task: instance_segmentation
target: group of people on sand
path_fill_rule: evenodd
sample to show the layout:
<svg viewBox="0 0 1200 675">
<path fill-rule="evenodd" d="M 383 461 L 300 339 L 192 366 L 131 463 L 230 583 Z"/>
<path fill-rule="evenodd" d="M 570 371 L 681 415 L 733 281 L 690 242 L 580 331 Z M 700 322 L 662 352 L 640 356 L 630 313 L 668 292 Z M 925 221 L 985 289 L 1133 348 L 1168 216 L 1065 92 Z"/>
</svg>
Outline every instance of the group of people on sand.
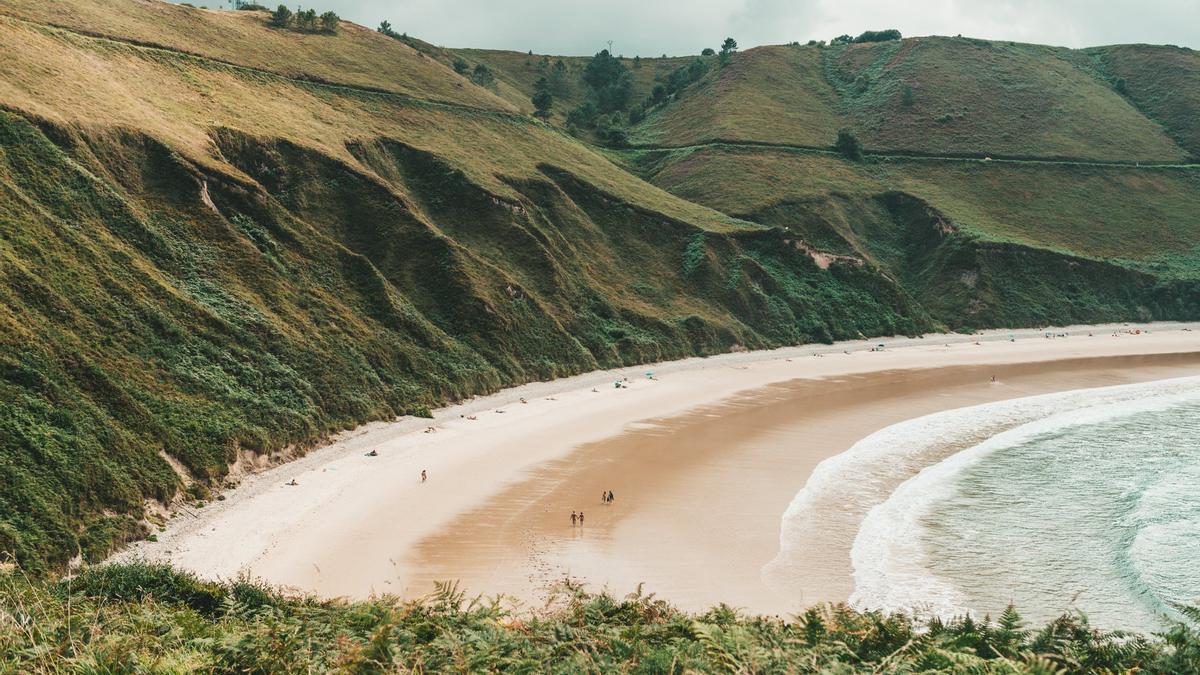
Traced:
<svg viewBox="0 0 1200 675">
<path fill-rule="evenodd" d="M 572 527 L 582 527 L 584 524 L 584 513 L 581 511 L 574 511 L 573 509 L 570 516 Z M 614 494 L 611 490 L 606 490 L 602 492 L 602 503 L 606 505 L 611 505 L 615 499 Z"/>
</svg>

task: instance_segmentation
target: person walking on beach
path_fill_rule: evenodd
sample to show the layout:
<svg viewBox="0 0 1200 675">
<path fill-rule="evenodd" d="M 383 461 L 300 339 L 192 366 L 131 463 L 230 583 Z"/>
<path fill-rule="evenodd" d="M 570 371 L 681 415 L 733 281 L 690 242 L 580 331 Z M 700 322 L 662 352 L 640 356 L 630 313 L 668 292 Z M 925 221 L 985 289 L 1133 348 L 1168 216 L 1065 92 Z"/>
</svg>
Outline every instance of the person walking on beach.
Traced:
<svg viewBox="0 0 1200 675">
<path fill-rule="evenodd" d="M 582 511 L 580 511 L 578 515 L 578 519 L 579 527 L 583 528 L 584 520 L 584 515 Z"/>
<path fill-rule="evenodd" d="M 571 523 L 573 528 L 576 527 L 577 523 L 578 517 L 575 511 L 572 511 L 571 516 Z"/>
<path fill-rule="evenodd" d="M 606 502 L 610 504 L 614 501 L 614 495 L 613 493 L 610 489 L 607 494 Z"/>
<path fill-rule="evenodd" d="M 426 482 L 427 478 L 427 474 L 426 470 L 422 469 L 420 476 L 421 480 L 422 483 Z"/>
</svg>

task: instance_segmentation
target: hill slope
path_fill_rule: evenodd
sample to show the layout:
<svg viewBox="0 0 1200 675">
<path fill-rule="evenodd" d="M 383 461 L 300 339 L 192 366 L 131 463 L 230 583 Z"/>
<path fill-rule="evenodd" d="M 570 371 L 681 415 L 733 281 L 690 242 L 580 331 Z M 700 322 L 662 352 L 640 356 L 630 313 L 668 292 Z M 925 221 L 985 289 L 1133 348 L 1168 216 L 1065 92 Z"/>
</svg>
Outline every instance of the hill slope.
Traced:
<svg viewBox="0 0 1200 675">
<path fill-rule="evenodd" d="M 916 152 L 1037 151 L 1116 162 L 1181 161 L 1183 131 L 1164 130 L 1104 83 L 1113 65 L 1028 47 L 987 47 L 970 62 L 998 60 L 1018 80 L 1045 61 L 1054 68 L 1036 86 L 1071 85 L 1038 114 L 1046 132 L 1026 140 L 1029 119 L 972 107 L 972 134 L 922 133 L 932 109 L 892 119 L 884 92 L 915 72 L 946 68 L 957 41 L 828 49 L 777 47 L 749 50 L 721 69 L 711 56 L 704 75 L 633 128 L 633 140 L 691 147 L 612 151 L 596 148 L 521 112 L 541 59 L 507 52 L 460 52 L 498 72 L 495 90 L 473 85 L 448 67 L 455 54 L 343 23 L 337 34 L 306 34 L 268 27 L 263 12 L 214 12 L 144 0 L 66 1 L 49 5 L 16 0 L 0 7 L 0 487 L 0 551 L 37 570 L 80 555 L 97 560 L 123 540 L 144 534 L 159 506 L 185 488 L 190 499 L 263 457 L 288 458 L 332 432 L 511 384 L 618 365 L 749 348 L 943 328 L 1200 316 L 1196 169 L 884 158 L 857 163 L 826 152 L 764 145 L 824 146 L 841 125 L 852 124 L 869 141 Z M 939 100 L 967 106 L 984 84 L 975 66 L 939 80 Z M 688 60 L 644 59 L 633 78 L 637 97 Z M 845 79 L 862 69 L 875 75 L 867 92 L 845 92 Z M 566 102 L 587 97 L 579 81 L 570 81 Z M 1085 120 L 1074 118 L 1093 102 L 1101 108 Z"/>
<path fill-rule="evenodd" d="M 679 199 L 615 167 L 595 151 L 525 116 L 311 81 L 17 20 L 0 19 L 0 242 L 0 406 L 0 548 L 29 566 L 102 556 L 113 544 L 140 533 L 143 500 L 168 500 L 183 483 L 196 496 L 254 454 L 292 453 L 330 432 L 514 383 L 602 367 L 750 347 L 927 329 L 933 325 L 892 280 L 853 263 L 824 269 L 782 233 Z M 127 13 L 158 5 L 130 2 Z M 295 36 L 297 50 L 313 36 Z"/>
</svg>

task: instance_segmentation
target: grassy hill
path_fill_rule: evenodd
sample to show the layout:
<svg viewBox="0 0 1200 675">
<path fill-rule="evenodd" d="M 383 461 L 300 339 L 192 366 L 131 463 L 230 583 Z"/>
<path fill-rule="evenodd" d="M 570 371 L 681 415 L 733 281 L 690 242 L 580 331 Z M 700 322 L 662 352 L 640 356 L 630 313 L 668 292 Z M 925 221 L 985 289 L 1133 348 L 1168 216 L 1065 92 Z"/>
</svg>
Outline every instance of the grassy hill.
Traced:
<svg viewBox="0 0 1200 675">
<path fill-rule="evenodd" d="M 1116 89 L 1149 118 L 1162 126 L 1175 141 L 1194 158 L 1200 157 L 1200 120 L 1195 113 L 1200 102 L 1200 54 L 1194 50 L 1168 46 L 1136 45 L 1119 45 L 1086 50 L 1086 53 L 1096 61 Z"/>
<path fill-rule="evenodd" d="M 185 484 L 200 499 L 247 453 L 294 454 L 331 432 L 515 383 L 622 364 L 857 335 L 920 331 L 934 326 L 899 287 L 876 271 L 849 264 L 823 269 L 806 252 L 784 244 L 787 235 L 680 199 L 616 167 L 598 152 L 525 115 L 320 82 L 10 18 L 0 20 L 0 258 L 0 426 L 0 548 L 32 569 L 77 555 L 96 560 L 125 538 L 142 535 L 144 500 L 168 500 Z M 157 11 L 158 3 L 128 2 L 125 12 Z M 295 50 L 317 36 L 296 36 Z"/>
<path fill-rule="evenodd" d="M 335 431 L 526 381 L 626 364 L 796 343 L 940 329 L 1200 316 L 1200 227 L 1196 167 L 1139 167 L 1140 160 L 1179 164 L 1187 153 L 1188 98 L 1152 94 L 1144 77 L 1129 70 L 1120 94 L 1113 78 L 1131 65 L 1118 47 L 1094 53 L 943 38 L 835 47 L 765 47 L 736 54 L 726 66 L 708 55 L 690 80 L 628 129 L 633 148 L 600 148 L 565 132 L 562 113 L 590 96 L 579 77 L 588 60 L 565 57 L 562 96 L 548 125 L 529 116 L 532 83 L 559 59 L 496 51 L 448 50 L 343 23 L 336 34 L 308 34 L 269 26 L 264 12 L 215 12 L 147 0 L 14 2 L 0 8 L 0 547 L 29 570 L 52 570 L 78 554 L 91 561 L 154 527 L 161 504 L 176 498 L 198 501 L 250 457 L 291 457 Z M 633 103 L 639 103 L 697 58 L 625 60 Z M 1107 164 L 891 157 L 896 152 L 1086 158 Z M 822 150 L 844 125 L 857 130 L 869 153 L 861 163 Z M 457 58 L 493 69 L 496 85 L 480 87 L 452 70 Z M 1194 77 L 1184 57 L 1178 58 L 1172 82 Z M 905 85 L 913 88 L 912 106 L 895 109 Z"/>
</svg>

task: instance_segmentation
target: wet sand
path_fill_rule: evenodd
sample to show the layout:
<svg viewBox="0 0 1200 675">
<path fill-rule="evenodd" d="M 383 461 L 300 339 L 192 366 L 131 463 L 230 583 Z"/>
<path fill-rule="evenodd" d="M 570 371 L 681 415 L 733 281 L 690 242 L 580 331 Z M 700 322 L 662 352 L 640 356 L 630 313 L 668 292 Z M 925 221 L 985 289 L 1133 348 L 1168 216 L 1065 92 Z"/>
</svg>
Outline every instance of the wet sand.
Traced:
<svg viewBox="0 0 1200 675">
<path fill-rule="evenodd" d="M 248 574 L 274 584 L 327 596 L 391 593 L 410 598 L 431 592 L 434 580 L 459 579 L 471 593 L 509 593 L 530 606 L 545 600 L 545 585 L 567 573 L 623 594 L 644 580 L 648 589 L 691 609 L 722 602 L 768 612 L 790 611 L 798 604 L 763 587 L 759 571 L 777 553 L 780 517 L 815 465 L 882 426 L 929 412 L 1013 396 L 1197 373 L 1195 356 L 1128 357 L 1135 355 L 1200 354 L 1200 333 L 1158 324 L 1152 334 L 1111 336 L 1114 327 L 1071 328 L 1071 339 L 1044 339 L 1040 330 L 862 341 L 735 354 L 594 373 L 519 387 L 435 411 L 435 420 L 405 419 L 363 426 L 300 459 L 251 476 L 202 510 L 181 510 L 155 542 L 141 542 L 114 558 L 163 560 L 213 579 Z M 814 566 L 811 584 L 801 593 L 805 602 L 847 596 L 848 572 L 836 562 Z M 587 524 L 571 529 L 570 510 L 583 509 Z M 600 492 L 614 490 L 616 504 L 602 506 Z M 628 388 L 614 388 L 613 381 L 627 376 Z"/>
<path fill-rule="evenodd" d="M 719 601 L 763 613 L 790 613 L 815 602 L 845 600 L 853 589 L 849 556 L 852 533 L 845 533 L 811 560 L 814 566 L 785 593 L 765 585 L 760 571 L 778 553 L 780 517 L 819 462 L 845 450 L 865 436 L 888 425 L 941 410 L 1063 390 L 1133 383 L 1200 373 L 1200 354 L 1066 360 L 1048 363 L 953 367 L 916 371 L 899 370 L 777 384 L 672 418 L 649 420 L 616 437 L 582 447 L 570 455 L 537 468 L 533 475 L 451 522 L 443 531 L 422 541 L 407 566 L 416 571 L 409 583 L 431 586 L 435 580 L 459 579 L 468 591 L 511 594 L 536 605 L 555 582 L 569 576 L 622 595 L 641 585 L 685 608 L 700 611 Z M 572 527 L 569 515 L 574 509 L 587 515 L 583 527 Z M 617 497 L 610 506 L 600 500 L 607 489 Z"/>
</svg>

